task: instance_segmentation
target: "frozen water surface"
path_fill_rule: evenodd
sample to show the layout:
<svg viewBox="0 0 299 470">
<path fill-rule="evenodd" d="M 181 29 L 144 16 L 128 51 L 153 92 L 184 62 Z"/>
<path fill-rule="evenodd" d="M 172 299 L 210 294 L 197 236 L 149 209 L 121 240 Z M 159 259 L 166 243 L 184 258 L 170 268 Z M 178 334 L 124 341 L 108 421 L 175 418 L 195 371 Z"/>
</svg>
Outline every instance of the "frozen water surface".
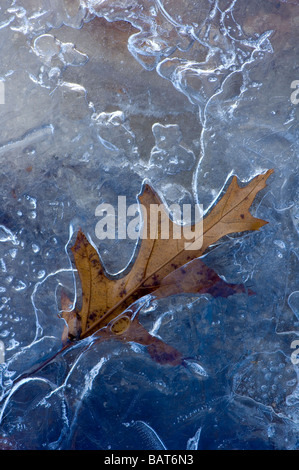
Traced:
<svg viewBox="0 0 299 470">
<path fill-rule="evenodd" d="M 0 449 L 298 449 L 299 403 L 298 366 L 299 297 L 298 286 L 298 151 L 299 85 L 298 48 L 299 7 L 297 0 L 106 0 L 2 0 L 0 11 L 0 145 L 1 181 L 0 232 L 0 421 Z M 168 204 L 198 202 L 208 211 L 233 174 L 244 182 L 269 168 L 276 169 L 266 189 L 259 196 L 252 211 L 270 222 L 257 233 L 226 237 L 205 256 L 205 262 L 229 282 L 242 282 L 256 292 L 256 296 L 238 295 L 224 299 L 190 295 L 171 297 L 142 308 L 141 320 L 147 328 L 190 358 L 188 368 L 164 366 L 154 363 L 140 345 L 112 342 L 94 344 L 90 338 L 73 346 L 35 374 L 29 371 L 59 351 L 64 323 L 59 317 L 59 293 L 63 287 L 75 303 L 80 288 L 70 260 L 69 248 L 79 227 L 91 238 L 111 274 L 125 270 L 134 252 L 136 242 L 127 240 L 99 242 L 95 235 L 95 208 L 102 202 L 116 204 L 118 195 L 125 195 L 129 203 L 134 203 L 146 177 Z"/>
</svg>

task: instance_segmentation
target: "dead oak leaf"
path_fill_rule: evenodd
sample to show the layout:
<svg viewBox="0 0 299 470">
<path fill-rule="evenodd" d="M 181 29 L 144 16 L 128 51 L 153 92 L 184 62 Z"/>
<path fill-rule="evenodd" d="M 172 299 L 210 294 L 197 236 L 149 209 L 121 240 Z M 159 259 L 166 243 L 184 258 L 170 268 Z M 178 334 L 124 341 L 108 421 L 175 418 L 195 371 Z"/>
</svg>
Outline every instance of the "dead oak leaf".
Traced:
<svg viewBox="0 0 299 470">
<path fill-rule="evenodd" d="M 149 235 L 150 226 L 145 223 L 141 237 L 141 245 L 136 259 L 130 271 L 122 279 L 114 279 L 107 276 L 96 250 L 80 230 L 72 250 L 82 289 L 82 304 L 80 310 L 77 306 L 74 311 L 62 314 L 69 326 L 70 337 L 78 337 L 82 339 L 96 332 L 100 341 L 111 337 L 124 341 L 132 341 L 146 346 L 152 358 L 161 363 L 170 363 L 174 365 L 182 363 L 182 356 L 178 351 L 150 334 L 139 322 L 140 299 L 153 298 L 160 298 L 182 293 L 206 293 L 215 297 L 219 296 L 226 297 L 235 293 L 246 292 L 244 285 L 227 283 L 218 276 L 215 271 L 205 265 L 199 257 L 203 255 L 209 247 L 227 234 L 258 230 L 268 222 L 253 216 L 249 210 L 258 192 L 265 188 L 268 177 L 274 172 L 269 169 L 266 173 L 258 175 L 241 188 L 235 175 L 226 192 L 203 220 L 203 234 L 201 247 L 195 250 L 186 249 L 186 244 L 192 245 L 182 234 L 180 239 L 174 238 L 175 224 L 169 219 L 169 239 L 161 239 L 161 222 L 157 226 L 156 239 Z M 162 205 L 160 198 L 150 186 L 146 184 L 139 200 L 145 211 L 143 217 L 150 218 L 150 208 L 152 204 Z M 192 226 L 193 233 L 198 233 L 197 226 Z M 164 216 L 169 217 L 164 208 Z"/>
</svg>

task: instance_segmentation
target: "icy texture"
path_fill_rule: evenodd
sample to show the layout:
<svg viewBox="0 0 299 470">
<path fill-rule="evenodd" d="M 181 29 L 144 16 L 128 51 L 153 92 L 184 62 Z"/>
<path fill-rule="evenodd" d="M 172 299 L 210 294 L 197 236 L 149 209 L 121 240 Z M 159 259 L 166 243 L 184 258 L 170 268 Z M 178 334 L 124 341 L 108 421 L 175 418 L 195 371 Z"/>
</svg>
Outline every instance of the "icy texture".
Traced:
<svg viewBox="0 0 299 470">
<path fill-rule="evenodd" d="M 4 88 L 5 104 L 0 104 L 1 209 L 0 213 L 0 449 L 294 449 L 298 447 L 299 407 L 298 361 L 294 355 L 299 323 L 298 258 L 298 178 L 299 106 L 291 97 L 291 85 L 299 76 L 297 64 L 299 15 L 298 1 L 265 0 L 71 0 L 2 0 L 0 12 L 0 85 Z M 134 254 L 135 242 L 127 240 L 99 242 L 95 235 L 95 209 L 102 201 L 116 206 L 118 195 L 126 195 L 128 204 L 135 203 L 144 179 L 148 179 L 167 204 L 199 202 L 208 210 L 234 173 L 244 182 L 270 167 L 276 171 L 254 205 L 254 214 L 270 222 L 257 233 L 227 237 L 205 256 L 205 262 L 229 282 L 243 282 L 255 292 L 256 296 L 237 295 L 226 299 L 186 295 L 158 301 L 141 310 L 141 320 L 148 330 L 181 351 L 188 360 L 187 367 L 157 366 L 139 344 L 93 343 L 91 338 L 68 349 L 35 374 L 29 372 L 60 350 L 64 323 L 59 316 L 61 288 L 65 289 L 74 303 L 80 296 L 80 287 L 71 263 L 69 248 L 79 227 L 89 236 L 97 248 L 109 273 L 124 271 Z"/>
</svg>

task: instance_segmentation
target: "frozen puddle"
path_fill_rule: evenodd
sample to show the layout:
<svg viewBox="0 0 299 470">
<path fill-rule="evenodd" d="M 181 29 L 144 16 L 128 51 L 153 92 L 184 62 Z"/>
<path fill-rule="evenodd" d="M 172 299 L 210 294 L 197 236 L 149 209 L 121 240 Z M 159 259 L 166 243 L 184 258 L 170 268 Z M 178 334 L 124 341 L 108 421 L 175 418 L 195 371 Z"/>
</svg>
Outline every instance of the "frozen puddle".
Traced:
<svg viewBox="0 0 299 470">
<path fill-rule="evenodd" d="M 299 7 L 294 0 L 249 2 L 245 0 L 200 0 L 177 0 L 71 1 L 22 0 L 2 2 L 0 13 L 0 162 L 1 166 L 0 243 L 0 417 L 0 449 L 186 449 L 296 449 L 299 422 L 298 403 L 298 227 L 299 77 L 297 68 Z M 185 366 L 172 367 L 154 363 L 143 346 L 136 343 L 82 341 L 59 353 L 66 326 L 60 316 L 62 291 L 66 292 L 72 307 L 81 299 L 81 289 L 70 249 L 80 227 L 97 250 L 108 273 L 121 275 L 135 256 L 137 240 L 96 238 L 97 207 L 116 207 L 120 196 L 133 208 L 145 180 L 153 186 L 166 206 L 202 203 L 206 214 L 235 174 L 240 185 L 271 168 L 275 171 L 251 209 L 252 215 L 270 222 L 257 232 L 225 237 L 205 255 L 204 261 L 227 283 L 242 283 L 256 295 L 242 294 L 225 298 L 202 295 L 179 295 L 147 303 L 139 312 L 143 327 L 184 354 Z M 38 369 L 55 354 L 55 360 Z"/>
</svg>

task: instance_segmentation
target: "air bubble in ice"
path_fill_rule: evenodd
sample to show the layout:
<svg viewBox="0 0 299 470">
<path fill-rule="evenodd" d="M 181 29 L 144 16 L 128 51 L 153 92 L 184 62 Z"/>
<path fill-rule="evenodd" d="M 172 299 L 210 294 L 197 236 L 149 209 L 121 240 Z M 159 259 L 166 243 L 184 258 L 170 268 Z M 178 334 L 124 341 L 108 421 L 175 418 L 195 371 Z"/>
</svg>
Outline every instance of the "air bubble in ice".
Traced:
<svg viewBox="0 0 299 470">
<path fill-rule="evenodd" d="M 45 34 L 36 38 L 34 42 L 33 48 L 35 53 L 40 56 L 47 61 L 50 61 L 52 57 L 56 55 L 60 52 L 60 48 L 59 41 L 58 41 L 50 34 Z"/>
<path fill-rule="evenodd" d="M 17 252 L 19 250 L 15 249 L 13 249 L 9 250 L 9 252 L 10 256 L 14 259 L 16 258 Z"/>
<path fill-rule="evenodd" d="M 276 244 L 279 248 L 283 249 L 287 248 L 286 247 L 285 243 L 281 240 L 274 240 L 274 244 Z"/>
<path fill-rule="evenodd" d="M 40 248 L 37 244 L 33 243 L 32 246 L 32 250 L 34 253 L 38 253 L 40 250 Z"/>
<path fill-rule="evenodd" d="M 38 270 L 37 276 L 40 280 L 41 279 L 45 276 L 46 273 L 45 270 L 40 270 L 39 272 Z"/>
<path fill-rule="evenodd" d="M 208 377 L 208 374 L 202 366 L 197 361 L 193 360 L 186 360 L 188 359 L 184 360 L 184 365 L 193 373 L 198 376 L 203 377 Z"/>
<path fill-rule="evenodd" d="M 65 65 L 77 66 L 81 66 L 85 64 L 88 60 L 88 56 L 85 54 L 79 51 L 75 48 L 74 44 L 70 43 L 60 43 L 61 51 L 59 55 L 60 59 L 62 60 Z"/>
<path fill-rule="evenodd" d="M 61 74 L 61 71 L 59 67 L 53 67 L 49 70 L 48 75 L 49 79 L 52 80 L 58 80 Z"/>
<path fill-rule="evenodd" d="M 297 380 L 295 377 L 294 379 L 287 381 L 286 384 L 288 387 L 292 387 L 296 385 L 297 381 Z"/>
<path fill-rule="evenodd" d="M 157 16 L 157 11 L 155 7 L 153 6 L 151 6 L 149 12 L 150 10 L 150 14 L 153 16 Z"/>
<path fill-rule="evenodd" d="M 14 290 L 16 291 L 20 291 L 25 289 L 27 287 L 26 283 L 22 282 L 24 281 L 19 280 L 17 284 L 14 286 Z"/>
<path fill-rule="evenodd" d="M 12 232 L 3 225 L 0 225 L 0 242 L 5 242 L 10 241 L 15 244 L 16 243 L 16 239 Z"/>
<path fill-rule="evenodd" d="M 25 196 L 27 197 L 25 197 L 29 204 L 30 208 L 35 209 L 36 207 L 36 199 L 28 195 Z"/>
<path fill-rule="evenodd" d="M 19 346 L 20 343 L 14 339 L 13 339 L 9 340 L 9 341 L 6 349 L 8 350 L 12 350 Z"/>
<path fill-rule="evenodd" d="M 4 338 L 8 336 L 9 336 L 10 332 L 7 330 L 3 330 L 0 332 L 0 336 L 3 338 Z"/>
</svg>

